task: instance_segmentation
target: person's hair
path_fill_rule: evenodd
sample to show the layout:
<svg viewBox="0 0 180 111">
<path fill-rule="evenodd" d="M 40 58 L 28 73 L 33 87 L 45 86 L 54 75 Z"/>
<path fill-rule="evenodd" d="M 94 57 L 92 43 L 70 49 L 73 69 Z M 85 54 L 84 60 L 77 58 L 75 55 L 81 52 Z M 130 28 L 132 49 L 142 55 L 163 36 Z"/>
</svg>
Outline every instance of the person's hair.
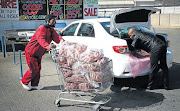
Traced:
<svg viewBox="0 0 180 111">
<path fill-rule="evenodd" d="M 56 16 L 52 14 L 47 14 L 49 15 L 46 15 L 45 20 L 46 24 L 48 20 L 49 23 L 51 19 L 55 19 L 56 17 Z"/>
<path fill-rule="evenodd" d="M 51 19 L 47 18 L 45 20 L 46 24 L 48 20 L 49 23 Z"/>
</svg>

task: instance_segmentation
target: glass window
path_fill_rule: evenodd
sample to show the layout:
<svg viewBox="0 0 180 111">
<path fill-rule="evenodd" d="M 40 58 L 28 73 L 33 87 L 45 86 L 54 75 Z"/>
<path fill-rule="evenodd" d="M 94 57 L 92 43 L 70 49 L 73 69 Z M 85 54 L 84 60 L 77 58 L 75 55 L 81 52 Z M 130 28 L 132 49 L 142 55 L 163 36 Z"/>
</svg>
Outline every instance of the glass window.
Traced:
<svg viewBox="0 0 180 111">
<path fill-rule="evenodd" d="M 71 25 L 62 32 L 62 35 L 65 36 L 74 36 L 74 34 L 78 25 L 80 24 L 78 23 L 74 24 Z"/>
<path fill-rule="evenodd" d="M 144 27 L 140 27 L 141 30 L 148 33 L 154 34 L 152 29 L 148 29 Z"/>
<path fill-rule="evenodd" d="M 101 24 L 106 31 L 110 34 L 110 22 L 101 22 Z"/>
<path fill-rule="evenodd" d="M 119 36 L 118 32 L 115 30 L 114 32 L 110 33 L 110 22 L 102 22 L 100 23 L 107 32 L 111 35 L 117 37 Z"/>
<path fill-rule="evenodd" d="M 93 25 L 91 24 L 86 23 L 82 23 L 82 24 L 79 30 L 77 35 L 80 36 L 94 37 L 95 37 Z"/>
</svg>

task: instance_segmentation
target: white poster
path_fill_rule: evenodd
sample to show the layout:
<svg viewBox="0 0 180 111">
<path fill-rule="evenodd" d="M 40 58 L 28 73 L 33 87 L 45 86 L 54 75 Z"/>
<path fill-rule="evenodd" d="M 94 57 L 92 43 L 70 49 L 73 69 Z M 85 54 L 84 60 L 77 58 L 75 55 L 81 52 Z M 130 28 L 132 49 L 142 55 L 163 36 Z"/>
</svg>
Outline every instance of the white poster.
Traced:
<svg viewBox="0 0 180 111">
<path fill-rule="evenodd" d="M 19 7 L 18 0 L 0 0 L 0 21 L 5 20 L 19 20 Z"/>
<path fill-rule="evenodd" d="M 84 1 L 83 5 L 84 3 L 83 8 L 84 6 L 83 11 L 84 17 L 82 18 L 87 19 L 94 18 L 98 18 L 98 0 L 84 0 L 83 3 Z"/>
</svg>

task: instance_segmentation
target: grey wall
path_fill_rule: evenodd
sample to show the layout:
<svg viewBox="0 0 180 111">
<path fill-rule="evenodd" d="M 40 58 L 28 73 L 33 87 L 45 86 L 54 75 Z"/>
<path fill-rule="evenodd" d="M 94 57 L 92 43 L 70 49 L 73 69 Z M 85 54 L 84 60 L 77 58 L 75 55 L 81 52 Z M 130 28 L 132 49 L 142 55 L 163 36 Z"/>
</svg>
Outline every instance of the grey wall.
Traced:
<svg viewBox="0 0 180 111">
<path fill-rule="evenodd" d="M 180 28 L 180 14 L 152 14 L 151 17 L 151 22 L 154 27 L 163 27 L 176 28 Z"/>
<path fill-rule="evenodd" d="M 37 29 L 37 27 L 44 23 L 44 20 L 40 20 L 32 21 L 34 20 L 30 21 L 21 21 L 18 20 L 14 21 L 0 21 L 0 37 L 3 35 L 5 35 L 5 30 L 16 29 Z M 73 21 L 77 20 L 78 19 L 73 19 L 71 20 L 58 20 L 55 22 L 60 23 L 66 23 L 67 25 Z"/>
</svg>

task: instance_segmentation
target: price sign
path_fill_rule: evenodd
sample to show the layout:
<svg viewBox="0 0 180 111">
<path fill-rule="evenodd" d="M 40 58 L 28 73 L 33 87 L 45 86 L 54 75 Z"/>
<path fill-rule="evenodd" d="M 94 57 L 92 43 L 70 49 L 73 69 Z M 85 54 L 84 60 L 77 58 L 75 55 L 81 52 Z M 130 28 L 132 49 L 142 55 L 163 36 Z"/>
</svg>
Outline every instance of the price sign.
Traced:
<svg viewBox="0 0 180 111">
<path fill-rule="evenodd" d="M 44 19 L 47 14 L 47 1 L 45 0 L 20 0 L 19 6 L 20 8 L 19 7 L 20 18 L 19 16 L 20 20 L 44 20 Z"/>
</svg>

